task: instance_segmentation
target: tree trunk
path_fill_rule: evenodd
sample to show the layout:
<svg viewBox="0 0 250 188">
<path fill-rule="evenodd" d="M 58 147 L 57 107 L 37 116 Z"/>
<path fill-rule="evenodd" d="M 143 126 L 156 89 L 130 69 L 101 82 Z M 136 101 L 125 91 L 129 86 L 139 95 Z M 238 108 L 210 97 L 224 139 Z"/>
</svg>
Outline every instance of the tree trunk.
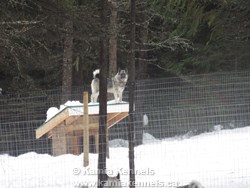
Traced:
<svg viewBox="0 0 250 188">
<path fill-rule="evenodd" d="M 102 28 L 100 36 L 100 57 L 99 61 L 100 67 L 100 79 L 99 86 L 100 90 L 99 97 L 99 144 L 98 165 L 98 188 L 102 188 L 103 184 L 102 183 L 106 181 L 107 177 L 105 172 L 106 168 L 106 157 L 107 153 L 106 148 L 107 142 L 106 144 L 107 126 L 107 74 L 108 76 L 107 67 L 107 43 L 106 34 L 107 30 L 106 29 L 106 15 L 107 5 L 106 0 L 104 0 L 100 2 L 102 7 L 101 14 L 101 28 Z"/>
<path fill-rule="evenodd" d="M 79 54 L 73 62 L 74 63 L 72 64 L 76 66 L 73 66 L 73 71 L 72 80 L 72 85 L 74 86 L 78 86 L 83 87 L 84 83 L 83 83 L 85 79 L 84 78 L 82 69 L 83 63 L 80 63 L 80 59 Z"/>
<path fill-rule="evenodd" d="M 135 138 L 134 133 L 135 135 L 134 122 L 134 100 L 135 80 L 135 25 L 135 18 L 136 4 L 136 0 L 131 0 L 131 15 L 131 20 L 130 47 L 130 57 L 129 76 L 129 120 L 128 129 L 129 149 L 129 156 L 130 182 L 130 188 L 135 188 L 135 173 L 134 154 L 134 146 Z"/>
<path fill-rule="evenodd" d="M 110 3 L 111 10 L 110 23 L 110 31 L 109 48 L 109 77 L 111 77 L 115 75 L 117 70 L 117 38 L 118 34 L 117 15 L 117 0 L 111 0 Z"/>
<path fill-rule="evenodd" d="M 63 62 L 63 67 L 62 86 L 62 103 L 63 103 L 70 99 L 71 95 L 72 85 L 72 64 L 73 46 L 73 22 L 70 20 L 69 20 L 65 22 L 65 34 L 64 43 Z"/>
<path fill-rule="evenodd" d="M 140 52 L 139 57 L 140 57 L 139 64 L 139 74 L 138 74 L 140 79 L 144 79 L 147 78 L 147 65 L 146 61 L 147 57 L 147 53 L 145 47 L 146 42 L 147 44 L 148 36 L 148 25 L 146 9 L 145 3 L 141 8 L 142 15 L 141 17 L 142 21 L 140 33 L 141 37 L 141 43 L 142 43 Z"/>
<path fill-rule="evenodd" d="M 140 28 L 139 32 L 140 36 L 140 41 L 141 45 L 139 54 L 138 69 L 137 79 L 145 79 L 148 77 L 147 70 L 147 53 L 145 44 L 147 43 L 148 39 L 148 25 L 149 23 L 147 19 L 147 6 L 148 4 L 145 0 L 145 2 L 140 4 L 140 21 L 141 23 L 139 27 Z M 141 145 L 143 141 L 143 124 L 137 124 L 135 130 L 135 138 L 136 140 L 135 145 Z M 141 112 L 145 112 L 147 106 L 146 106 L 148 98 L 145 96 L 141 96 L 140 100 L 144 101 L 143 103 L 142 101 Z"/>
</svg>

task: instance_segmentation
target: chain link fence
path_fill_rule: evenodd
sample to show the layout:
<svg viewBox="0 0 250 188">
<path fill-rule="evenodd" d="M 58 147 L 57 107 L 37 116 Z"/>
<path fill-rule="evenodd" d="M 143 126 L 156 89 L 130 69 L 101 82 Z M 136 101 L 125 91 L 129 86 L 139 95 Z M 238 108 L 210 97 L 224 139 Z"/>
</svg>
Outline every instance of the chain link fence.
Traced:
<svg viewBox="0 0 250 188">
<path fill-rule="evenodd" d="M 249 125 L 250 105 L 250 72 L 231 72 L 229 73 L 218 73 L 137 81 L 135 95 L 135 135 L 136 147 L 135 154 L 136 166 L 139 171 L 136 176 L 138 181 L 158 182 L 157 186 L 149 184 L 136 187 L 174 187 L 184 184 L 193 179 L 197 179 L 208 187 L 250 187 L 250 162 L 248 158 L 249 154 L 248 150 L 250 133 Z M 52 158 L 53 145 L 50 133 L 49 133 L 36 140 L 35 132 L 37 128 L 44 124 L 48 107 L 59 107 L 62 103 L 61 88 L 53 90 L 41 91 L 31 91 L 27 93 L 16 95 L 0 96 L 0 187 L 80 187 L 85 186 L 84 175 L 91 175 L 90 171 L 82 166 L 83 139 L 81 135 L 77 142 L 70 142 L 68 151 L 72 151 L 72 146 L 77 145 L 79 155 L 64 155 Z M 128 181 L 128 176 L 125 172 L 128 162 L 127 154 L 128 144 L 128 117 L 113 126 L 109 131 L 109 149 L 108 169 L 114 169 L 121 172 L 123 182 Z M 96 169 L 97 161 L 96 149 L 94 136 L 90 136 L 90 162 L 89 169 Z M 83 101 L 83 91 L 91 89 L 80 87 L 74 87 L 68 99 Z M 128 102 L 128 92 L 126 87 L 123 100 Z M 78 134 L 67 134 L 67 139 L 74 139 Z M 96 180 L 96 175 L 93 171 L 94 176 L 87 176 L 92 182 Z"/>
</svg>

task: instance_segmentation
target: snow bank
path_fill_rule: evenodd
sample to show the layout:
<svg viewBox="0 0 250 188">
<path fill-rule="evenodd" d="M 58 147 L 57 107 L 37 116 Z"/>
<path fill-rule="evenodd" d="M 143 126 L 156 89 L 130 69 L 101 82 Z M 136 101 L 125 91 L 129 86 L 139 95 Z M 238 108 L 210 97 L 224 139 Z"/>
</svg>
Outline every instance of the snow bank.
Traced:
<svg viewBox="0 0 250 188">
<path fill-rule="evenodd" d="M 201 182 L 205 188 L 229 188 L 233 187 L 250 188 L 250 162 L 249 158 L 250 154 L 250 127 L 227 130 L 218 130 L 214 132 L 206 133 L 185 139 L 172 138 L 160 141 L 148 134 L 144 134 L 144 144 L 135 148 L 136 181 L 141 182 L 156 183 L 155 187 L 164 187 L 158 182 L 164 182 L 165 187 L 172 187 L 177 183 L 184 185 L 195 179 Z M 17 157 L 13 157 L 6 155 L 0 155 L 0 182 L 1 188 L 32 188 L 36 187 L 43 188 L 61 188 L 78 187 L 82 185 L 93 185 L 97 179 L 96 171 L 98 158 L 97 154 L 90 154 L 90 163 L 88 167 L 84 168 L 82 163 L 84 155 L 76 156 L 69 154 L 55 157 L 45 154 L 28 153 Z M 128 148 L 122 146 L 127 146 L 127 142 L 118 140 L 111 142 L 110 157 L 107 161 L 107 171 L 114 175 L 119 171 L 121 174 L 121 181 L 125 184 L 128 180 Z"/>
</svg>

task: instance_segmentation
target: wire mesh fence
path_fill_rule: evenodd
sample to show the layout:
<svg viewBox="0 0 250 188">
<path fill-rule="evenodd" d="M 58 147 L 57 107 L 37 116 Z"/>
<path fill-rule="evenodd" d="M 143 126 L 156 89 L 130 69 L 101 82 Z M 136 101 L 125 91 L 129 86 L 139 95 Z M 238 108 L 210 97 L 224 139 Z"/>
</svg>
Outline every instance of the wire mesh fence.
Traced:
<svg viewBox="0 0 250 188">
<path fill-rule="evenodd" d="M 175 187 L 186 184 L 193 179 L 200 181 L 204 187 L 237 187 L 246 188 L 250 186 L 250 163 L 249 159 L 250 133 L 249 122 L 250 108 L 250 72 L 235 72 L 233 73 L 222 73 L 137 81 L 136 86 L 134 122 L 135 130 L 135 159 L 137 187 Z M 53 90 L 29 92 L 21 95 L 0 96 L 0 187 L 86 187 L 96 187 L 97 178 L 96 174 L 97 164 L 98 141 L 96 127 L 98 123 L 98 116 L 89 116 L 89 123 L 93 126 L 89 130 L 89 163 L 88 167 L 83 167 L 84 133 L 80 126 L 83 122 L 80 114 L 69 115 L 70 105 L 56 115 L 52 117 L 53 121 L 46 121 L 47 111 L 50 107 L 60 107 L 62 100 L 61 88 Z M 126 113 L 122 114 L 112 110 L 107 118 L 110 126 L 108 130 L 109 157 L 107 161 L 107 169 L 109 174 L 120 172 L 123 187 L 128 187 L 129 170 L 128 163 L 128 125 L 127 110 L 118 105 L 114 104 L 111 110 L 115 107 Z M 69 99 L 83 102 L 83 91 L 90 88 L 74 87 Z M 36 130 L 48 124 L 48 128 L 37 138 Z M 128 92 L 125 88 L 123 100 L 128 102 Z M 114 98 L 109 96 L 110 101 Z"/>
</svg>

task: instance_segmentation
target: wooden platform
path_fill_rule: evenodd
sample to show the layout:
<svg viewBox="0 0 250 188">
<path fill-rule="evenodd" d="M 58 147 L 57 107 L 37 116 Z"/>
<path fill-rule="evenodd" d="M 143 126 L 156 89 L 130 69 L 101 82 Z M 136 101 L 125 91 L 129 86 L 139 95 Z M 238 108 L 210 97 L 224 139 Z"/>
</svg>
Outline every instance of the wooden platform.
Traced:
<svg viewBox="0 0 250 188">
<path fill-rule="evenodd" d="M 45 122 L 45 123 L 36 129 L 36 139 L 38 139 L 45 135 L 48 137 L 52 137 L 52 147 L 53 155 L 55 156 L 68 153 L 76 154 L 76 155 L 80 154 L 81 149 L 80 146 L 80 139 L 78 139 L 83 137 L 85 128 L 84 121 L 84 104 L 79 106 L 67 106 Z M 107 130 L 120 121 L 128 116 L 129 106 L 127 102 L 124 102 L 116 104 L 111 102 L 107 104 Z M 95 140 L 95 145 L 97 153 L 99 151 L 98 147 L 99 119 L 99 103 L 88 103 L 88 132 L 89 136 L 94 136 Z"/>
</svg>

